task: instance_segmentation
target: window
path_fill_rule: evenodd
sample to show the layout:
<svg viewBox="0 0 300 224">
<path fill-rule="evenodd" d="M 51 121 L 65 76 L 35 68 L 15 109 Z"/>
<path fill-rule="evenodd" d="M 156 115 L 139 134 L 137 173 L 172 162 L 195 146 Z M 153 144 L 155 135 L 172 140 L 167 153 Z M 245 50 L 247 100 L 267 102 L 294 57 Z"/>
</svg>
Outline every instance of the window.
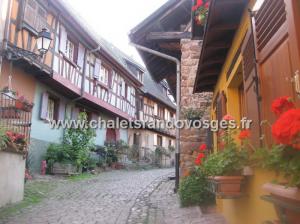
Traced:
<svg viewBox="0 0 300 224">
<path fill-rule="evenodd" d="M 58 110 L 58 103 L 56 99 L 49 97 L 48 101 L 47 114 L 47 120 L 50 121 L 57 120 Z"/>
<path fill-rule="evenodd" d="M 158 106 L 158 117 L 162 119 L 164 119 L 164 108 L 160 106 Z"/>
<path fill-rule="evenodd" d="M 109 70 L 103 66 L 101 66 L 100 75 L 99 77 L 99 81 L 106 85 L 108 85 Z"/>
<path fill-rule="evenodd" d="M 25 4 L 24 19 L 25 22 L 34 29 L 38 32 L 40 31 L 47 26 L 47 14 L 46 10 L 39 5 L 36 0 L 27 0 Z"/>
<path fill-rule="evenodd" d="M 172 140 L 169 140 L 169 147 L 173 146 L 172 145 Z"/>
<path fill-rule="evenodd" d="M 66 45 L 65 55 L 72 61 L 74 60 L 74 56 L 75 48 L 74 42 L 73 44 L 68 38 Z"/>
<path fill-rule="evenodd" d="M 157 139 L 157 146 L 162 146 L 163 144 L 163 140 L 162 136 L 159 136 L 158 134 Z"/>
<path fill-rule="evenodd" d="M 86 67 L 87 71 L 86 76 L 90 78 L 93 78 L 94 77 L 95 69 L 95 57 L 94 55 L 90 55 L 88 58 L 87 63 L 87 69 Z"/>
</svg>

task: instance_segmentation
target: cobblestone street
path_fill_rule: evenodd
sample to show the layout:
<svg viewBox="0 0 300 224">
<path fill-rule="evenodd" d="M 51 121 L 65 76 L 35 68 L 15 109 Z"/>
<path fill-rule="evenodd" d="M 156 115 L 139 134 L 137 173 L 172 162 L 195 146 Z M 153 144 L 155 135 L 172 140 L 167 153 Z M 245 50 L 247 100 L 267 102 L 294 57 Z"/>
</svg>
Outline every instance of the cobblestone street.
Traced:
<svg viewBox="0 0 300 224">
<path fill-rule="evenodd" d="M 75 182 L 65 181 L 58 181 L 58 186 L 47 198 L 37 205 L 22 210 L 13 216 L 0 221 L 0 223 L 17 224 L 50 224 L 54 223 L 73 224 L 77 223 L 84 224 L 95 223 L 104 224 L 147 223 L 152 224 L 175 223 L 220 224 L 224 223 L 221 217 L 217 215 L 202 215 L 199 207 L 185 208 L 180 208 L 177 197 L 173 192 L 174 182 L 168 180 L 168 176 L 173 174 L 172 169 L 155 169 L 157 170 L 139 171 L 118 171 L 106 172 L 99 175 L 92 179 Z"/>
</svg>

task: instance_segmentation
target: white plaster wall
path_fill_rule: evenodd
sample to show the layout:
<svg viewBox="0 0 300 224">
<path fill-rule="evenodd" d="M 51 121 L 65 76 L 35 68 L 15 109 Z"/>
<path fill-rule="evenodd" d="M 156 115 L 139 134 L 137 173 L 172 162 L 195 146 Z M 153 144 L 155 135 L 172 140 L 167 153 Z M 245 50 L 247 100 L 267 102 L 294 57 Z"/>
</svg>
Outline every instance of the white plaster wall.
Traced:
<svg viewBox="0 0 300 224">
<path fill-rule="evenodd" d="M 25 163 L 22 155 L 12 153 L 4 152 L 0 152 L 0 207 L 9 204 L 18 202 L 23 200 L 24 190 Z"/>
</svg>

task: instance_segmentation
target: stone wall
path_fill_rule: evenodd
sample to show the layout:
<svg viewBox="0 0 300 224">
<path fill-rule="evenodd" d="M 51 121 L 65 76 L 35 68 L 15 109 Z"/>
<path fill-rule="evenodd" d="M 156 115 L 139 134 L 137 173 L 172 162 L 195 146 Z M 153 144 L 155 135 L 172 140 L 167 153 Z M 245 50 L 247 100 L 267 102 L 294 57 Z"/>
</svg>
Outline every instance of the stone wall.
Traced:
<svg viewBox="0 0 300 224">
<path fill-rule="evenodd" d="M 201 93 L 193 94 L 193 89 L 195 81 L 198 64 L 199 59 L 202 45 L 201 41 L 196 40 L 182 39 L 181 44 L 182 55 L 181 60 L 181 119 L 185 119 L 183 112 L 187 109 L 192 108 L 206 111 L 204 116 L 209 119 L 209 109 L 207 101 L 207 97 L 213 96 L 211 93 Z M 193 128 L 189 129 L 186 128 L 181 130 L 180 139 L 181 153 L 180 168 L 181 176 L 185 176 L 189 174 L 191 170 L 194 166 L 194 161 L 197 155 L 198 148 L 201 144 L 206 142 L 207 136 L 207 130 L 201 129 L 197 129 Z"/>
</svg>

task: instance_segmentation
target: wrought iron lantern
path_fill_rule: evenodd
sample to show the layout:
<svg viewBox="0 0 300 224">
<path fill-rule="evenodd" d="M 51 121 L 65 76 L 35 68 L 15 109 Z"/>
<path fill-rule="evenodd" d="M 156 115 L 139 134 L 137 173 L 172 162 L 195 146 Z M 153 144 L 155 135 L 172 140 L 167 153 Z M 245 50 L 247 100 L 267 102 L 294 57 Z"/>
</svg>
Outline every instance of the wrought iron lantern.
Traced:
<svg viewBox="0 0 300 224">
<path fill-rule="evenodd" d="M 37 48 L 40 53 L 40 55 L 44 55 L 48 51 L 52 40 L 50 32 L 48 32 L 46 28 L 43 28 L 41 32 L 38 33 L 37 42 Z"/>
</svg>

